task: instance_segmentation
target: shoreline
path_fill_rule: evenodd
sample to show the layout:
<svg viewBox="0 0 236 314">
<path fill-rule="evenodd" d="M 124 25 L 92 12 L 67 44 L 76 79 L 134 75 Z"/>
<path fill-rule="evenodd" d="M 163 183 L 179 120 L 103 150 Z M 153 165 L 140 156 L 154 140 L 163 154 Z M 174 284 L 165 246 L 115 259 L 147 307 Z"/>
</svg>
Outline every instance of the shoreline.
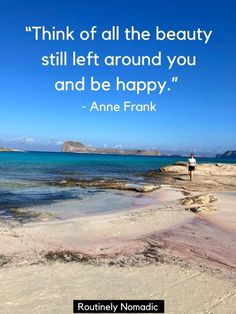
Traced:
<svg viewBox="0 0 236 314">
<path fill-rule="evenodd" d="M 217 243 L 219 251 L 221 249 L 226 259 L 225 265 L 228 270 L 236 268 L 236 264 L 232 262 L 236 255 L 228 253 L 226 246 L 233 247 L 236 239 L 236 234 L 235 230 L 236 222 L 235 216 L 232 210 L 236 197 L 232 192 L 217 194 L 220 201 L 217 211 L 205 214 L 197 214 L 184 210 L 183 206 L 177 202 L 184 198 L 183 191 L 169 187 L 163 187 L 159 190 L 150 193 L 152 200 L 158 199 L 159 203 L 154 203 L 129 209 L 120 210 L 109 213 L 100 213 L 63 220 L 28 223 L 20 226 L 1 228 L 1 242 L 0 247 L 2 255 L 6 255 L 10 259 L 6 266 L 21 265 L 22 261 L 26 264 L 48 262 L 51 258 L 44 258 L 49 252 L 52 256 L 51 261 L 66 261 L 63 255 L 66 251 L 68 261 L 79 260 L 83 255 L 93 263 L 96 259 L 101 263 L 112 263 L 113 257 L 118 255 L 123 256 L 126 264 L 126 259 L 146 250 L 152 242 L 157 244 L 158 251 L 154 254 L 170 257 L 174 256 L 181 259 L 193 261 L 200 256 L 200 262 L 205 263 L 207 267 L 214 268 L 216 264 L 222 268 L 221 255 L 212 249 L 212 242 Z M 230 228 L 227 227 L 226 219 L 229 217 L 231 222 Z M 213 265 L 206 258 L 212 254 Z M 147 263 L 155 262 L 155 256 L 150 260 Z M 204 237 L 208 239 L 209 244 L 204 241 Z M 223 207 L 223 205 L 228 202 L 228 207 Z M 188 250 L 193 251 L 190 255 Z"/>
<path fill-rule="evenodd" d="M 158 204 L 154 204 L 154 203 L 142 206 L 135 206 L 132 208 L 114 211 L 110 213 L 99 213 L 62 220 L 55 220 L 29 223 L 11 228 L 17 235 L 14 239 L 23 238 L 28 234 L 27 245 L 28 247 L 29 245 L 28 239 L 31 243 L 32 236 L 36 235 L 32 243 L 40 242 L 42 240 L 37 238 L 37 234 L 44 234 L 44 238 L 51 237 L 57 238 L 57 242 L 56 247 L 60 247 L 66 239 L 66 236 L 70 238 L 69 244 L 72 246 L 77 244 L 77 249 L 81 248 L 77 242 L 78 237 L 80 240 L 79 244 L 83 247 L 88 245 L 88 242 L 93 243 L 95 247 L 98 243 L 97 238 L 99 234 L 100 241 L 107 241 L 108 236 L 116 236 L 120 234 L 132 237 L 132 233 L 137 236 L 139 230 L 139 236 L 143 235 L 141 227 L 145 218 L 149 224 L 151 218 L 158 214 L 161 218 L 161 228 L 162 230 L 164 225 L 167 228 L 177 223 L 176 219 L 179 214 L 179 224 L 183 221 L 183 216 L 189 219 L 189 214 L 180 209 L 170 223 L 163 212 L 163 207 L 173 208 L 174 204 L 174 200 L 167 200 L 172 194 L 172 198 L 175 199 L 175 195 L 182 196 L 181 192 L 174 189 L 168 194 L 168 187 L 150 193 L 152 198 L 157 194 L 163 194 L 163 201 Z M 156 229 L 156 222 L 152 221 L 152 225 L 145 226 L 149 228 L 145 233 L 150 233 Z M 133 227 L 130 229 L 132 222 L 140 225 L 137 230 Z M 1 251 L 4 252 L 4 245 L 2 240 L 1 245 Z M 63 231 L 64 237 L 60 231 L 61 229 Z M 114 233 L 114 226 L 117 230 Z M 55 232 L 59 233 L 56 237 Z M 13 248 L 18 246 L 12 245 Z M 81 242 L 82 237 L 84 242 Z M 167 212 L 167 216 L 169 216 L 168 211 Z M 41 248 L 43 251 L 43 246 Z"/>
<path fill-rule="evenodd" d="M 231 309 L 229 303 L 235 302 L 236 266 L 236 218 L 234 206 L 236 198 L 233 177 L 229 176 L 223 185 L 223 192 L 213 191 L 215 183 L 211 186 L 210 192 L 218 199 L 211 204 L 210 198 L 205 197 L 203 205 L 196 204 L 193 206 L 204 206 L 204 212 L 194 213 L 179 201 L 201 195 L 209 195 L 201 184 L 203 178 L 196 176 L 194 184 L 199 187 L 197 191 L 192 191 L 191 186 L 183 173 L 181 186 L 173 187 L 166 185 L 152 192 L 136 195 L 145 195 L 137 201 L 143 203 L 131 209 L 123 209 L 108 213 L 92 214 L 59 221 L 32 222 L 21 225 L 0 224 L 1 241 L 0 246 L 0 286 L 5 302 L 0 303 L 5 313 L 10 313 L 20 306 L 20 313 L 36 310 L 47 313 L 62 310 L 67 313 L 74 298 L 105 298 L 118 299 L 141 298 L 147 299 L 164 298 L 168 304 L 168 313 L 185 312 L 192 313 L 211 313 L 214 309 L 214 314 Z M 25 303 L 26 293 L 24 286 L 28 286 L 27 295 L 30 299 Z M 228 179 L 233 181 L 226 192 Z M 148 198 L 152 204 L 146 204 Z M 61 302 L 57 303 L 59 297 Z"/>
</svg>

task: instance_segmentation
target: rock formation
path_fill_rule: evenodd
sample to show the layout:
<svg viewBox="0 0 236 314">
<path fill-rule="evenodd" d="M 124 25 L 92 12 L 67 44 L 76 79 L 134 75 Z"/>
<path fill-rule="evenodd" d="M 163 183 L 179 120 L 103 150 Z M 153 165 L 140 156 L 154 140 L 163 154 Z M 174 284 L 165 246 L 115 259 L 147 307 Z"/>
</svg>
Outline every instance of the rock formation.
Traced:
<svg viewBox="0 0 236 314">
<path fill-rule="evenodd" d="M 218 154 L 217 153 L 216 158 L 236 158 L 236 150 L 232 150 L 230 151 L 226 151 L 226 152 L 222 154 Z"/>
<path fill-rule="evenodd" d="M 140 192 L 151 192 L 161 187 L 158 185 L 153 184 L 144 182 L 137 184 L 136 184 L 129 182 L 119 180 L 111 179 L 103 180 L 105 179 L 94 178 L 96 179 L 87 180 L 83 179 L 79 180 L 73 179 L 67 179 L 57 182 L 52 182 L 51 185 L 53 185 L 63 187 L 69 187 L 78 186 L 83 188 L 92 187 L 104 189 L 109 189 L 126 190 Z"/>
<path fill-rule="evenodd" d="M 208 176 L 236 176 L 236 164 L 229 164 L 217 163 L 215 164 L 198 164 L 197 168 L 195 172 L 197 175 Z M 186 175 L 188 171 L 187 168 L 187 164 L 178 162 L 179 163 L 177 163 L 173 165 L 162 167 L 160 168 L 160 172 L 165 173 L 170 173 L 181 174 L 186 173 Z"/>
<path fill-rule="evenodd" d="M 200 195 L 192 196 L 184 198 L 180 200 L 180 204 L 184 206 L 186 210 L 190 210 L 196 213 L 208 212 L 216 210 L 215 206 L 214 208 L 212 204 L 212 203 L 217 201 L 217 199 L 214 195 L 208 194 L 202 194 Z"/>
<path fill-rule="evenodd" d="M 208 191 L 235 191 L 236 187 L 236 164 L 217 163 L 215 164 L 198 164 L 196 171 L 194 171 L 193 181 L 189 182 L 188 170 L 186 162 L 179 162 L 173 165 L 162 167 L 159 170 L 155 169 L 148 172 L 145 175 L 148 181 L 154 184 L 165 184 L 169 185 L 189 191 Z"/>
<path fill-rule="evenodd" d="M 0 148 L 0 152 L 17 152 L 21 150 L 16 149 L 1 147 Z"/>
<path fill-rule="evenodd" d="M 155 155 L 160 155 L 160 152 L 155 150 L 142 150 L 126 149 L 122 149 L 102 148 L 88 147 L 79 142 L 70 141 L 66 141 L 63 145 L 62 150 L 64 152 L 80 153 L 101 154 L 110 154 L 131 155 L 148 155 L 150 156 Z"/>
</svg>

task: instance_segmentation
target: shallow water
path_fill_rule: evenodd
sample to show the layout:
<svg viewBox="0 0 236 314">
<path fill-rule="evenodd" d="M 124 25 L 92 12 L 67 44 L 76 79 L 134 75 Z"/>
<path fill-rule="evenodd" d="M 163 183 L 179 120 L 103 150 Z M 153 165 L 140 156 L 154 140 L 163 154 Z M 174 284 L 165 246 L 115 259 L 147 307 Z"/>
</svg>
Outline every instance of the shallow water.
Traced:
<svg viewBox="0 0 236 314">
<path fill-rule="evenodd" d="M 58 187 L 49 185 L 49 183 L 70 178 L 75 179 L 90 179 L 95 178 L 112 179 L 121 179 L 129 182 L 136 183 L 142 182 L 144 179 L 143 175 L 151 170 L 156 170 L 165 165 L 173 163 L 180 160 L 186 160 L 187 158 L 174 157 L 142 156 L 103 155 L 85 154 L 58 153 L 36 152 L 8 152 L 6 153 L 0 153 L 0 217 L 5 219 L 14 218 L 15 212 L 9 213 L 10 209 L 26 207 L 34 210 L 54 212 L 55 215 L 73 215 L 77 210 L 80 214 L 109 211 L 130 207 L 138 193 L 125 191 L 105 190 L 94 188 L 64 187 Z M 236 160 L 228 159 L 202 158 L 198 158 L 198 163 L 212 163 L 221 162 L 236 163 Z M 61 206 L 60 202 L 66 202 L 66 206 Z M 74 199 L 76 205 L 72 204 Z"/>
</svg>

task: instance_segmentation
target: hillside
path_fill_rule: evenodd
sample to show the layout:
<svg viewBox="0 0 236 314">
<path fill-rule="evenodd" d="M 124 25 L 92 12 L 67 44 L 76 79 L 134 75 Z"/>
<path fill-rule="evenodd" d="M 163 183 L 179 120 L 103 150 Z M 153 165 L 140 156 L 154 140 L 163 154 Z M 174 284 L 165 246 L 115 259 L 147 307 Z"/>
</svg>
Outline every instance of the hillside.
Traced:
<svg viewBox="0 0 236 314">
<path fill-rule="evenodd" d="M 129 155 L 148 155 L 150 156 L 155 155 L 160 155 L 160 152 L 155 150 L 144 150 L 124 149 L 103 148 L 88 147 L 79 142 L 70 141 L 66 141 L 63 145 L 62 150 L 63 152 L 82 153 L 106 154 L 110 154 Z"/>
<path fill-rule="evenodd" d="M 10 148 L 0 147 L 0 152 L 17 152 L 21 150 L 19 150 Z"/>
<path fill-rule="evenodd" d="M 230 151 L 226 151 L 226 152 L 222 154 L 218 154 L 217 153 L 216 158 L 236 158 L 236 150 L 232 150 Z"/>
</svg>

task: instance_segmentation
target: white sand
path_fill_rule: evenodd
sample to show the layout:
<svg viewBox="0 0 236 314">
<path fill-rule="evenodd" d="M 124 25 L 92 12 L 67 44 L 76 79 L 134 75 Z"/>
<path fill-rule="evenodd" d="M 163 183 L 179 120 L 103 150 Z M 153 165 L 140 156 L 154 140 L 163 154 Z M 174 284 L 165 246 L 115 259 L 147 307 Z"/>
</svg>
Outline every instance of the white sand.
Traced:
<svg viewBox="0 0 236 314">
<path fill-rule="evenodd" d="M 1 299 L 0 303 L 1 313 L 9 314 L 52 313 L 63 314 L 72 313 L 72 299 L 165 299 L 167 314 L 204 314 L 210 313 L 219 314 L 232 314 L 236 312 L 236 290 L 232 283 L 228 280 L 219 279 L 208 274 L 192 270 L 186 270 L 174 265 L 162 265 L 137 268 L 98 267 L 73 263 L 67 264 L 57 264 L 41 266 L 28 266 L 11 269 L 0 270 L 0 283 Z"/>
<path fill-rule="evenodd" d="M 14 231 L 8 229 L 4 234 L 2 231 L 2 240 L 0 244 L 0 251 L 4 254 L 8 255 L 15 254 L 27 256 L 32 255 L 32 251 L 64 249 L 73 250 L 81 250 L 88 253 L 98 251 L 102 248 L 104 249 L 115 248 L 128 245 L 129 242 L 133 247 L 134 243 L 133 240 L 137 240 L 145 235 L 155 232 L 163 230 L 184 222 L 195 215 L 188 213 L 180 206 L 176 206 L 176 199 L 183 197 L 183 194 L 175 189 L 164 187 L 164 188 L 150 194 L 151 198 L 158 203 L 145 206 L 126 211 L 120 211 L 115 213 L 82 217 L 64 221 L 58 221 L 27 224 L 23 227 L 14 228 Z"/>
<path fill-rule="evenodd" d="M 31 224 L 27 226 L 10 229 L 1 229 L 0 253 L 12 256 L 16 259 L 0 269 L 0 313 L 12 313 L 61 313 L 66 314 L 72 313 L 72 299 L 165 299 L 166 305 L 166 314 L 215 314 L 219 313 L 230 314 L 236 313 L 236 291 L 234 283 L 228 276 L 217 275 L 205 270 L 201 271 L 194 267 L 187 269 L 175 264 L 158 264 L 141 267 L 94 266 L 71 262 L 66 264 L 57 263 L 42 265 L 28 265 L 33 261 L 37 262 L 41 251 L 56 250 L 78 250 L 87 253 L 99 254 L 101 249 L 108 254 L 123 249 L 130 252 L 143 244 L 143 238 L 152 234 L 160 234 L 168 230 L 178 230 L 178 226 L 189 224 L 195 215 L 176 205 L 176 200 L 183 196 L 179 191 L 166 187 L 150 195 L 155 198 L 156 193 L 161 203 L 146 206 L 129 211 L 76 219 L 68 221 Z M 230 228 L 226 237 L 235 236 L 234 226 L 235 218 L 235 195 L 223 193 L 217 195 L 220 200 L 217 204 L 219 211 L 204 216 L 212 223 L 227 231 L 227 218 L 230 214 Z M 221 251 L 219 245 L 225 245 L 219 239 L 219 235 L 214 236 L 214 228 L 210 230 L 209 235 L 203 233 L 209 231 L 208 227 L 201 230 L 201 236 L 210 237 L 214 244 L 212 248 L 205 242 L 204 252 L 210 249 L 213 254 L 215 248 Z M 175 243 L 177 247 L 182 243 L 200 245 L 194 240 L 195 236 L 187 242 Z M 201 259 L 201 247 L 199 247 L 198 260 Z M 177 241 L 184 239 L 184 232 Z M 232 258 L 232 255 L 228 256 L 226 251 L 225 258 Z M 199 225 L 194 225 L 197 232 Z"/>
</svg>

